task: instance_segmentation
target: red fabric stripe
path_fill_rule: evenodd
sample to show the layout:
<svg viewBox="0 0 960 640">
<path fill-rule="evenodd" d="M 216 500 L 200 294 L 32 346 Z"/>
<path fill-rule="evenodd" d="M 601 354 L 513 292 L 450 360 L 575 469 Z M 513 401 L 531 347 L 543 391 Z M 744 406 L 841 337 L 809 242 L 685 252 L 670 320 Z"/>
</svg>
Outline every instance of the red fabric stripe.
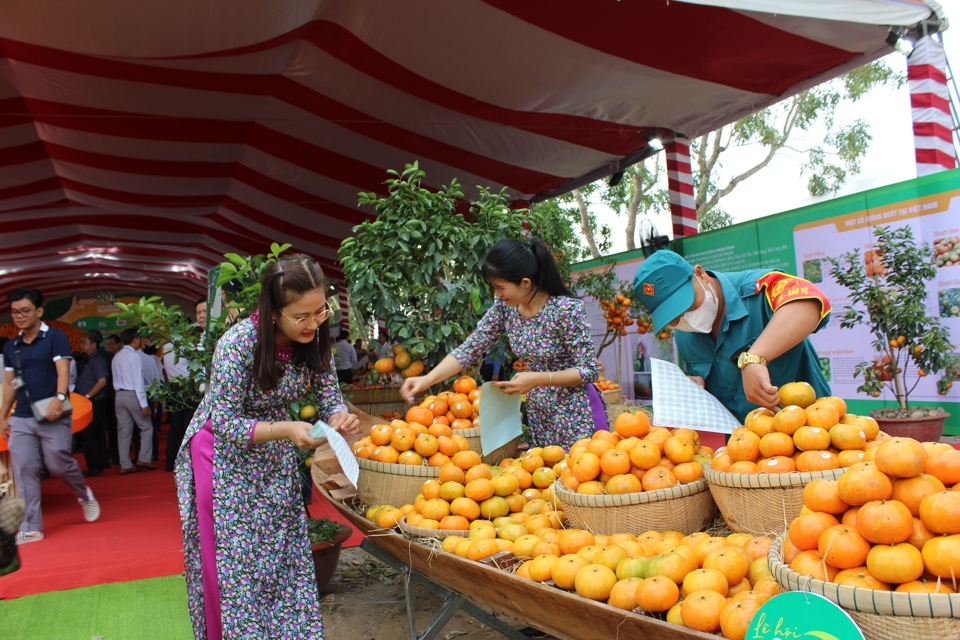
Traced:
<svg viewBox="0 0 960 640">
<path fill-rule="evenodd" d="M 38 181 L 0 189 L 0 201 L 7 199 L 17 198 L 59 189 L 62 187 L 59 178 L 55 176 Z"/>
<path fill-rule="evenodd" d="M 217 194 L 176 195 L 147 194 L 117 190 L 74 180 L 61 176 L 59 179 L 64 188 L 83 194 L 125 204 L 163 208 L 201 208 L 214 206 L 219 203 L 221 196 Z"/>
<path fill-rule="evenodd" d="M 31 116 L 22 97 L 17 97 L 0 99 L 0 128 L 10 127 L 32 122 Z"/>
<path fill-rule="evenodd" d="M 280 217 L 269 215 L 247 204 L 228 196 L 222 196 L 222 206 L 242 216 L 258 223 L 278 233 L 285 234 L 290 238 L 299 239 L 319 245 L 338 249 L 341 243 L 341 239 L 317 232 L 303 226 L 292 223 Z M 271 237 L 270 242 L 275 242 L 280 240 Z M 247 233 L 253 232 L 248 229 Z"/>
<path fill-rule="evenodd" d="M 908 80 L 919 80 L 930 79 L 945 85 L 947 81 L 946 72 L 934 65 L 928 64 L 908 64 Z"/>
<path fill-rule="evenodd" d="M 679 2 L 630 2 L 608 3 L 603 10 L 584 11 L 580 2 L 551 0 L 483 0 L 488 4 L 531 24 L 565 38 L 613 56 L 667 72 L 760 94 L 775 95 L 804 80 L 849 61 L 859 54 L 807 39 L 775 28 L 736 11 Z M 682 25 L 683 46 L 678 46 L 676 25 Z M 716 53 L 730 51 L 732 46 L 737 52 L 726 55 Z M 637 46 L 638 37 L 643 39 L 643 46 Z"/>
<path fill-rule="evenodd" d="M 44 149 L 44 142 L 36 141 L 26 144 L 12 147 L 8 147 L 0 149 L 0 167 L 5 166 L 10 166 L 48 159 Z"/>
<path fill-rule="evenodd" d="M 668 179 L 668 189 L 672 192 L 677 192 L 689 195 L 694 195 L 694 185 L 689 183 L 682 182 L 674 179 Z"/>
<path fill-rule="evenodd" d="M 50 157 L 55 160 L 117 172 L 153 176 L 193 178 L 231 178 L 233 163 L 225 162 L 173 161 L 137 158 L 105 154 L 63 146 L 52 142 L 46 142 L 45 145 Z"/>
<path fill-rule="evenodd" d="M 455 167 L 459 167 L 493 182 L 503 185 L 510 185 L 523 193 L 536 193 L 565 182 L 567 178 L 548 174 L 503 162 L 444 143 L 374 118 L 364 113 L 337 102 L 285 77 L 278 79 L 275 94 L 277 98 L 324 119 L 369 138 L 406 151 L 413 157 L 428 158 Z"/>
<path fill-rule="evenodd" d="M 911 107 L 915 109 L 932 108 L 940 110 L 947 114 L 950 114 L 950 105 L 948 100 L 932 93 L 912 93 L 910 97 L 911 99 Z"/>
<path fill-rule="evenodd" d="M 524 193 L 536 193 L 563 183 L 566 179 L 508 164 L 448 145 L 379 120 L 335 101 L 281 75 L 221 73 L 140 65 L 117 60 L 64 52 L 50 48 L 0 38 L 0 45 L 10 58 L 75 73 L 120 80 L 209 91 L 273 97 L 368 137 L 411 152 L 414 157 L 430 158 L 452 166 L 458 166 L 499 184 L 510 184 Z"/>
<path fill-rule="evenodd" d="M 322 197 L 302 190 L 258 172 L 243 164 L 236 164 L 232 178 L 236 180 L 279 199 L 295 204 L 330 217 L 356 224 L 368 219 L 374 218 L 376 214 L 360 209 L 351 209 L 337 203 L 327 200 Z"/>
<path fill-rule="evenodd" d="M 916 149 L 916 160 L 918 164 L 929 164 L 940 165 L 947 169 L 951 169 L 957 166 L 956 158 L 953 157 L 937 149 Z"/>
<path fill-rule="evenodd" d="M 913 131 L 915 136 L 924 137 L 936 137 L 948 142 L 953 143 L 952 132 L 949 128 L 937 123 L 927 122 L 913 122 Z"/>
</svg>

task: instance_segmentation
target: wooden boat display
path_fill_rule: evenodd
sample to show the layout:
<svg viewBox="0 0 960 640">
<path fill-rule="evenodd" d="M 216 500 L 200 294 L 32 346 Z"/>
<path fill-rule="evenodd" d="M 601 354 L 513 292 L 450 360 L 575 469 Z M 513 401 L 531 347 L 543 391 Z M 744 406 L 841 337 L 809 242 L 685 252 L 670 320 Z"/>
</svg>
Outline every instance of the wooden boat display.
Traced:
<svg viewBox="0 0 960 640">
<path fill-rule="evenodd" d="M 601 602 L 593 601 L 555 587 L 531 581 L 491 566 L 427 547 L 393 530 L 386 532 L 342 502 L 331 497 L 324 491 L 330 501 L 354 526 L 367 535 L 370 542 L 436 583 L 460 594 L 473 603 L 516 618 L 563 640 L 617 640 L 646 637 L 662 640 L 716 640 L 717 636 L 695 631 L 648 616 L 616 608 Z"/>
</svg>

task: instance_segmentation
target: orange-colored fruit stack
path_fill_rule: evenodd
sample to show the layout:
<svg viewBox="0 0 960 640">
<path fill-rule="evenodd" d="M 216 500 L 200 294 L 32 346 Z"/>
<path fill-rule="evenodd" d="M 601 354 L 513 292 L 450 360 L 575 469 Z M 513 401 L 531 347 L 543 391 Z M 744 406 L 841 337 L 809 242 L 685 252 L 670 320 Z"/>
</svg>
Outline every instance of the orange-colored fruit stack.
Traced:
<svg viewBox="0 0 960 640">
<path fill-rule="evenodd" d="M 366 517 L 383 527 L 394 527 L 404 515 L 408 525 L 422 528 L 453 531 L 470 530 L 470 537 L 444 542 L 444 549 L 476 561 L 503 550 L 513 550 L 514 541 L 533 532 L 543 536 L 547 530 L 553 531 L 562 527 L 567 517 L 553 506 L 551 485 L 555 479 L 551 469 L 547 467 L 541 453 L 553 460 L 555 452 L 548 447 L 544 450 L 534 450 L 522 460 L 507 459 L 497 466 L 483 464 L 477 452 L 465 451 L 455 454 L 450 462 L 441 468 L 438 478 L 426 481 L 414 503 L 398 508 L 388 505 L 370 508 Z M 464 541 L 471 543 L 490 540 L 495 542 L 473 545 L 466 544 L 460 549 L 448 548 L 452 543 Z"/>
<path fill-rule="evenodd" d="M 649 612 L 666 613 L 666 621 L 706 632 L 721 632 L 724 637 L 742 640 L 754 614 L 771 597 L 779 593 L 779 587 L 769 572 L 766 555 L 771 543 L 770 538 L 737 533 L 726 537 L 712 537 L 707 533 L 696 533 L 688 536 L 676 531 L 596 535 L 580 529 L 566 529 L 558 532 L 548 531 L 514 540 L 513 555 L 533 558 L 520 565 L 516 575 L 538 582 L 552 580 L 557 587 L 628 611 L 639 607 Z"/>
<path fill-rule="evenodd" d="M 734 430 L 727 445 L 718 449 L 710 464 L 714 470 L 735 473 L 776 473 L 820 471 L 847 467 L 872 458 L 872 449 L 883 441 L 877 422 L 871 418 L 847 413 L 845 401 L 834 396 L 817 399 L 813 387 L 804 381 L 784 384 L 779 391 L 783 408 L 775 414 L 768 409 L 758 408 L 747 414 L 744 426 Z"/>
<path fill-rule="evenodd" d="M 573 491 L 584 494 L 616 494 L 656 490 L 699 480 L 703 474 L 703 467 L 713 452 L 709 447 L 700 447 L 698 432 L 688 429 L 669 429 L 650 425 L 649 419 L 643 411 L 632 412 L 628 411 L 620 414 L 615 420 L 613 432 L 597 431 L 590 440 L 582 439 L 572 446 L 567 460 L 555 467 L 564 486 Z"/>
<path fill-rule="evenodd" d="M 607 332 L 617 332 L 621 336 L 627 335 L 627 327 L 635 324 L 635 320 L 627 315 L 633 301 L 621 294 L 618 294 L 613 301 L 607 300 L 601 300 L 599 304 L 604 313 L 604 318 L 607 324 L 606 329 Z"/>
<path fill-rule="evenodd" d="M 934 593 L 956 593 L 960 571 L 960 452 L 943 443 L 920 443 L 910 438 L 889 438 L 877 447 L 872 460 L 855 464 L 837 480 L 814 480 L 803 489 L 804 510 L 790 525 L 783 549 L 784 562 L 797 572 L 844 585 L 871 589 Z"/>
</svg>

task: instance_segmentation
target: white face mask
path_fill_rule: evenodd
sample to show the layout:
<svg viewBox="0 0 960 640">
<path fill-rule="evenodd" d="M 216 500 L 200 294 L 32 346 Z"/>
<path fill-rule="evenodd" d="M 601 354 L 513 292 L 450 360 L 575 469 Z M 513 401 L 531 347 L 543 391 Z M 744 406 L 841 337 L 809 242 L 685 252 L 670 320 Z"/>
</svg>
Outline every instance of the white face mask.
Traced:
<svg viewBox="0 0 960 640">
<path fill-rule="evenodd" d="M 718 311 L 718 302 L 716 297 L 713 292 L 705 287 L 698 277 L 695 278 L 700 285 L 704 292 L 704 299 L 700 307 L 694 310 L 686 312 L 680 319 L 675 328 L 680 331 L 702 333 L 708 333 L 712 330 Z"/>
</svg>

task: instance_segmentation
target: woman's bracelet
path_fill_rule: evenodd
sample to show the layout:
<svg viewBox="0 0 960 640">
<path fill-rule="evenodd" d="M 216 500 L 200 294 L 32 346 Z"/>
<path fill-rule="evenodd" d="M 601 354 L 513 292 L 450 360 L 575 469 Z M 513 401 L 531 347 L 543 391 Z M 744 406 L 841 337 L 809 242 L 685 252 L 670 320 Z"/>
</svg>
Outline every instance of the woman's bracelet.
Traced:
<svg viewBox="0 0 960 640">
<path fill-rule="evenodd" d="M 553 386 L 552 377 L 552 372 L 548 372 L 549 380 L 548 386 Z"/>
<path fill-rule="evenodd" d="M 269 422 L 271 423 L 268 423 L 268 431 L 271 438 L 271 440 L 276 441 L 276 438 L 273 432 L 273 422 Z"/>
</svg>

